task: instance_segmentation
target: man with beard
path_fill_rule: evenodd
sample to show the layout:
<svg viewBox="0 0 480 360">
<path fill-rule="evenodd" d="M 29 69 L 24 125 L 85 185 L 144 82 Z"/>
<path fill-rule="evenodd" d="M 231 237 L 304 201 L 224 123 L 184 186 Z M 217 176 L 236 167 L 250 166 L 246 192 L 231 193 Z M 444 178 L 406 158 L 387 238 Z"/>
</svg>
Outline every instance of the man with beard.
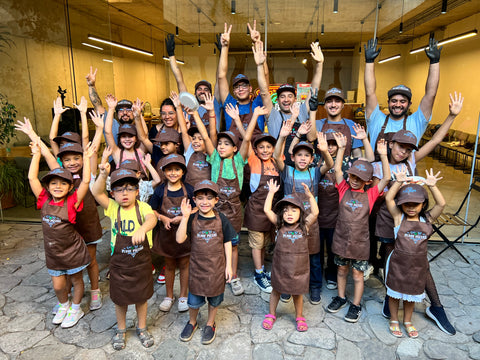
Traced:
<svg viewBox="0 0 480 360">
<path fill-rule="evenodd" d="M 177 88 L 179 93 L 188 91 L 184 81 L 182 72 L 177 64 L 175 54 L 175 36 L 172 34 L 168 34 L 166 41 L 166 49 L 169 57 L 170 67 L 177 83 Z M 212 84 L 206 80 L 200 80 L 195 85 L 195 95 L 199 104 L 205 104 L 205 94 L 212 94 Z M 217 121 L 217 131 L 220 131 L 220 125 L 221 107 L 218 96 L 218 87 L 215 88 L 214 108 Z M 207 110 L 203 107 L 199 107 L 198 111 L 199 115 L 208 131 L 209 128 L 209 115 Z M 193 116 L 189 118 L 191 126 L 196 126 Z"/>
<path fill-rule="evenodd" d="M 381 48 L 377 49 L 377 39 L 370 39 L 365 47 L 365 70 L 364 79 L 366 102 L 365 114 L 368 132 L 370 136 L 370 142 L 375 149 L 377 141 L 382 138 L 389 140 L 394 133 L 402 129 L 412 131 L 417 138 L 417 143 L 421 138 L 431 118 L 433 106 L 438 87 L 440 74 L 439 67 L 440 54 L 442 47 L 438 48 L 438 43 L 434 38 L 430 38 L 429 47 L 424 51 L 430 60 L 430 64 L 425 89 L 425 93 L 419 104 L 419 110 L 408 116 L 408 111 L 411 105 L 412 94 L 410 88 L 404 85 L 398 85 L 392 88 L 388 92 L 388 103 L 389 115 L 385 115 L 380 111 L 376 93 L 376 83 L 374 67 L 374 60 L 379 55 Z"/>
</svg>

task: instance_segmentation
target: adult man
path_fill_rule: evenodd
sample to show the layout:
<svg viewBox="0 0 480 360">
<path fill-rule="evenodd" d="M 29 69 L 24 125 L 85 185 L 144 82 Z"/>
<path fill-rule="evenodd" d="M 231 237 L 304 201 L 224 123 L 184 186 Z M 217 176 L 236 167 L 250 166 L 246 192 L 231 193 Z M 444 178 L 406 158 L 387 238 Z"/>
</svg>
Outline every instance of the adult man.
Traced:
<svg viewBox="0 0 480 360">
<path fill-rule="evenodd" d="M 376 93 L 376 83 L 374 67 L 374 60 L 379 55 L 381 48 L 377 49 L 377 39 L 371 39 L 365 47 L 365 68 L 364 81 L 366 97 L 366 110 L 365 114 L 368 132 L 370 136 L 370 141 L 375 149 L 377 140 L 384 138 L 388 140 L 398 130 L 405 129 L 413 132 L 417 138 L 417 142 L 420 140 L 431 118 L 433 106 L 438 87 L 440 74 L 439 67 L 440 54 L 442 47 L 438 48 L 438 43 L 434 38 L 430 38 L 429 46 L 425 51 L 427 56 L 430 60 L 430 64 L 425 89 L 425 93 L 419 104 L 419 109 L 410 116 L 406 115 L 411 105 L 412 94 L 410 89 L 404 85 L 398 85 L 392 88 L 388 92 L 388 101 L 389 115 L 387 116 L 380 111 Z M 385 135 L 391 132 L 392 135 Z"/>
</svg>

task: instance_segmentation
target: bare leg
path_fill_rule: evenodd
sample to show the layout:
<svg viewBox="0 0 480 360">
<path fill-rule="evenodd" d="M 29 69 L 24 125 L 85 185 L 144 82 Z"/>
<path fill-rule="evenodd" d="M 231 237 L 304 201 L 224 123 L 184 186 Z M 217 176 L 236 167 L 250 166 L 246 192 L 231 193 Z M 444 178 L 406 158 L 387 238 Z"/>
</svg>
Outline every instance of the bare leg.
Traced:
<svg viewBox="0 0 480 360">
<path fill-rule="evenodd" d="M 276 314 L 276 309 L 278 305 L 280 298 L 280 293 L 273 289 L 270 295 L 269 306 L 269 312 L 270 314 L 275 316 Z"/>
<path fill-rule="evenodd" d="M 186 256 L 178 259 L 177 260 L 180 271 L 180 297 L 187 297 L 188 293 L 188 284 L 189 268 L 189 264 L 190 256 Z M 172 295 L 173 293 L 173 288 L 172 290 Z"/>
<path fill-rule="evenodd" d="M 209 304 L 208 305 L 208 313 L 207 326 L 213 326 L 213 325 L 215 322 L 215 318 L 218 308 L 219 307 L 214 307 Z"/>
<path fill-rule="evenodd" d="M 237 276 L 238 258 L 238 246 L 232 246 L 232 266 L 233 278 L 236 278 Z"/>
<path fill-rule="evenodd" d="M 301 317 L 303 317 L 303 295 L 292 295 L 295 308 L 296 318 Z"/>
<path fill-rule="evenodd" d="M 119 330 L 123 330 L 126 329 L 126 315 L 128 306 L 124 306 L 116 305 L 115 303 L 115 309 L 117 321 L 117 327 Z"/>
<path fill-rule="evenodd" d="M 84 289 L 83 272 L 81 271 L 69 276 L 73 284 L 74 288 L 74 292 L 72 302 L 75 304 L 80 304 L 82 297 L 83 297 Z"/>
<path fill-rule="evenodd" d="M 96 256 L 96 248 L 97 248 L 96 244 L 90 244 L 92 245 L 87 245 L 87 249 L 90 255 L 91 259 L 91 261 L 87 268 L 87 270 L 91 286 L 91 290 L 98 290 L 99 288 L 98 275 L 99 277 L 99 270 L 97 261 Z"/>
<path fill-rule="evenodd" d="M 361 305 L 360 304 L 361 299 L 363 295 L 364 289 L 364 281 L 363 272 L 352 268 L 354 284 L 354 295 L 353 304 L 357 306 Z"/>
<path fill-rule="evenodd" d="M 391 315 L 390 321 L 398 321 L 398 315 L 399 303 L 399 299 L 389 298 L 389 307 Z M 405 305 L 405 302 L 404 303 Z"/>
<path fill-rule="evenodd" d="M 347 265 L 343 265 L 345 266 L 338 266 L 337 273 L 337 278 L 338 296 L 342 298 L 346 298 L 346 288 L 347 278 L 349 270 L 349 266 Z M 363 279 L 363 273 L 362 275 L 362 281 Z"/>
<path fill-rule="evenodd" d="M 403 300 L 404 314 L 404 323 L 407 322 L 411 322 L 414 309 L 414 302 L 404 301 Z"/>
<path fill-rule="evenodd" d="M 176 260 L 172 258 L 166 257 L 165 258 L 165 280 L 166 292 L 166 296 L 173 299 L 173 291 L 175 275 L 176 264 Z"/>
<path fill-rule="evenodd" d="M 252 257 L 254 264 L 256 270 L 261 270 L 262 268 L 263 263 L 262 250 L 264 255 L 264 250 L 257 249 L 253 249 L 252 247 Z"/>
<path fill-rule="evenodd" d="M 140 329 L 146 328 L 147 310 L 148 310 L 147 301 L 146 301 L 143 303 L 135 304 L 137 315 L 138 323 L 137 327 Z"/>
<path fill-rule="evenodd" d="M 66 286 L 67 281 L 67 277 L 66 275 L 62 275 L 60 276 L 51 276 L 54 290 L 56 294 L 58 301 L 63 304 L 67 302 L 68 300 L 68 294 Z"/>
<path fill-rule="evenodd" d="M 197 320 L 198 314 L 200 309 L 199 308 L 197 309 L 189 308 L 189 321 L 191 325 L 195 326 L 196 322 L 197 324 Z"/>
</svg>

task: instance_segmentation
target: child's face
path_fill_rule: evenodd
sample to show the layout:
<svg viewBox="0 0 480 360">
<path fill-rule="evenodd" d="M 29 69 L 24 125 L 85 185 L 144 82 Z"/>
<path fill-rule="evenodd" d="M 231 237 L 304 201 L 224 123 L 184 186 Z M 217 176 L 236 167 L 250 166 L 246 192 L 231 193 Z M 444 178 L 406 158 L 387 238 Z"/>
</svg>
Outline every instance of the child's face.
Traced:
<svg viewBox="0 0 480 360">
<path fill-rule="evenodd" d="M 195 133 L 192 137 L 192 147 L 195 153 L 196 152 L 204 152 L 205 150 L 205 143 L 200 133 Z"/>
<path fill-rule="evenodd" d="M 164 174 L 169 183 L 174 184 L 178 183 L 181 180 L 184 173 L 183 169 L 180 165 L 174 164 L 170 164 L 163 169 Z"/>
<path fill-rule="evenodd" d="M 298 207 L 291 205 L 287 205 L 283 210 L 283 218 L 284 222 L 290 225 L 297 223 L 299 220 L 301 215 L 301 211 Z"/>
<path fill-rule="evenodd" d="M 368 183 L 370 183 L 370 181 L 366 182 L 357 176 L 353 174 L 349 174 L 348 182 L 351 188 L 355 190 L 363 190 L 365 185 Z"/>
<path fill-rule="evenodd" d="M 58 177 L 53 177 L 48 184 L 47 189 L 54 199 L 55 203 L 65 198 L 72 189 L 73 188 L 73 184 L 62 178 Z"/>
<path fill-rule="evenodd" d="M 267 141 L 260 141 L 257 145 L 255 149 L 256 154 L 261 160 L 265 161 L 271 159 L 273 155 L 274 148 L 272 144 Z"/>
<path fill-rule="evenodd" d="M 328 143 L 328 150 L 329 154 L 333 157 L 336 156 L 338 148 L 338 146 L 335 140 L 330 140 L 326 143 Z"/>
<path fill-rule="evenodd" d="M 72 174 L 76 174 L 82 170 L 83 166 L 83 155 L 76 153 L 68 153 L 64 155 L 61 158 L 62 163 L 65 169 L 69 170 Z"/>
<path fill-rule="evenodd" d="M 232 158 L 237 150 L 237 148 L 229 139 L 225 137 L 222 137 L 218 139 L 217 148 L 217 150 L 221 158 Z"/>
<path fill-rule="evenodd" d="M 126 209 L 130 209 L 135 205 L 135 201 L 137 196 L 139 192 L 137 185 L 129 183 L 122 183 L 115 185 L 112 189 L 111 193 L 115 200 L 122 208 Z"/>
<path fill-rule="evenodd" d="M 292 160 L 295 164 L 295 168 L 300 171 L 303 171 L 307 169 L 309 165 L 313 160 L 313 156 L 311 152 L 306 149 L 302 148 L 298 150 L 292 156 Z"/>
<path fill-rule="evenodd" d="M 210 215 L 213 210 L 219 199 L 215 193 L 208 191 L 197 191 L 199 192 L 195 193 L 194 199 L 195 203 L 199 210 L 199 212 L 203 215 Z"/>
<path fill-rule="evenodd" d="M 134 147 L 137 140 L 136 136 L 132 136 L 134 135 L 124 133 L 120 135 L 120 142 L 123 148 L 127 150 L 129 150 L 133 148 Z"/>
<path fill-rule="evenodd" d="M 173 142 L 163 142 L 161 143 L 160 144 L 160 148 L 162 152 L 164 155 L 168 155 L 176 153 L 177 148 L 177 144 L 176 144 Z"/>
<path fill-rule="evenodd" d="M 418 217 L 422 209 L 423 204 L 422 203 L 418 203 L 408 202 L 407 203 L 403 203 L 401 206 L 404 213 L 410 218 L 414 217 Z"/>
<path fill-rule="evenodd" d="M 407 144 L 395 142 L 390 142 L 389 146 L 391 150 L 391 154 L 390 161 L 394 163 L 398 163 L 402 162 L 408 158 L 413 150 L 413 146 L 411 144 Z"/>
</svg>

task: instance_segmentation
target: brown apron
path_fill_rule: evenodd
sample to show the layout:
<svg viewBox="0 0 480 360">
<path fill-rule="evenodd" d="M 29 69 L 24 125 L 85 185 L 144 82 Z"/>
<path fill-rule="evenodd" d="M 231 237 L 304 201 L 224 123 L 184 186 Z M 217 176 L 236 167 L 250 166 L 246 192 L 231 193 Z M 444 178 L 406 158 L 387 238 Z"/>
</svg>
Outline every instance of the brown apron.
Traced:
<svg viewBox="0 0 480 360">
<path fill-rule="evenodd" d="M 308 234 L 307 234 L 309 254 L 316 254 L 320 252 L 320 240 L 319 227 L 318 222 L 313 222 L 310 226 L 308 230 Z M 292 176 L 292 180 L 293 184 L 292 193 L 296 195 L 302 202 L 304 206 L 304 214 L 305 218 L 311 213 L 311 209 L 310 205 L 309 198 L 305 193 L 297 193 L 295 187 L 295 169 L 293 169 Z M 310 169 L 308 169 L 310 180 L 311 186 L 310 191 L 314 194 L 313 185 L 313 180 L 311 176 Z"/>
<path fill-rule="evenodd" d="M 86 246 L 81 236 L 75 229 L 73 224 L 69 221 L 67 199 L 65 198 L 62 206 L 50 205 L 51 196 L 45 202 L 41 208 L 42 224 L 46 262 L 47 268 L 53 270 L 63 270 L 74 269 L 89 264 L 91 259 Z"/>
<path fill-rule="evenodd" d="M 246 131 L 247 128 L 253 115 L 253 111 L 252 107 L 253 101 L 252 103 L 251 99 L 249 104 L 250 108 L 249 113 L 239 115 L 239 117 L 245 131 Z M 239 142 L 238 149 L 240 149 L 243 139 L 237 126 L 233 119 L 232 120 L 229 130 L 228 128 L 228 130 L 234 133 L 240 141 Z M 258 125 L 258 120 L 253 131 L 252 139 L 254 139 L 257 135 L 262 134 L 262 130 L 260 129 Z"/>
<path fill-rule="evenodd" d="M 110 260 L 110 299 L 117 305 L 121 306 L 145 303 L 153 294 L 153 289 L 152 266 L 150 250 L 147 237 L 141 245 L 132 245 L 132 236 L 121 235 L 121 222 L 120 211 L 120 206 L 117 213 L 117 222 L 118 232 L 116 236 L 115 248 Z M 138 223 L 143 225 L 139 209 L 138 202 L 136 202 L 135 207 Z"/>
<path fill-rule="evenodd" d="M 339 200 L 339 196 L 338 191 L 335 186 L 336 182 L 335 173 L 333 169 L 331 169 L 320 179 L 318 186 L 318 196 L 319 210 L 318 223 L 320 228 L 335 228 L 336 223 L 338 215 Z"/>
<path fill-rule="evenodd" d="M 189 184 L 193 186 L 197 183 L 202 181 L 211 179 L 211 166 L 206 160 L 206 155 L 201 152 L 194 152 L 191 156 L 188 162 L 185 180 L 185 183 Z"/>
<path fill-rule="evenodd" d="M 377 144 L 379 140 L 384 139 L 387 143 L 387 149 L 389 143 L 392 139 L 395 132 L 389 132 L 385 133 L 385 130 L 387 126 L 389 118 L 389 115 L 387 115 L 383 124 L 380 132 L 377 137 L 376 142 L 373 146 L 374 150 L 375 157 L 375 161 L 380 161 L 380 157 L 377 150 Z M 406 127 L 407 119 L 408 115 L 406 114 L 403 120 L 403 130 L 407 130 Z"/>
<path fill-rule="evenodd" d="M 222 177 L 223 168 L 225 159 L 221 159 L 219 174 L 217 181 L 217 184 L 219 188 L 219 200 L 215 208 L 226 216 L 238 234 L 240 232 L 242 224 L 242 207 L 240 199 L 240 191 L 239 181 L 234 159 L 231 159 L 235 178 L 233 179 L 226 179 Z"/>
<path fill-rule="evenodd" d="M 267 232 L 272 229 L 273 225 L 267 217 L 264 211 L 264 204 L 269 191 L 267 183 L 271 179 L 276 180 L 278 185 L 280 182 L 280 175 L 275 176 L 271 175 L 265 175 L 264 165 L 264 161 L 261 161 L 261 175 L 257 189 L 251 194 L 245 206 L 244 221 L 244 226 L 250 230 L 261 232 Z M 278 173 L 280 172 L 273 158 L 270 162 Z M 274 198 L 273 205 L 279 200 L 279 195 Z M 245 184 L 248 186 L 251 184 Z"/>
<path fill-rule="evenodd" d="M 326 118 L 321 130 L 324 134 L 330 129 L 334 130 L 334 132 L 340 132 L 346 137 L 347 143 L 345 149 L 344 156 L 350 156 L 352 149 L 352 135 L 350 129 L 345 120 L 345 119 L 342 118 L 343 123 L 339 122 L 334 124 L 328 122 L 328 118 L 327 120 Z M 315 150 L 318 151 L 318 149 Z"/>
<path fill-rule="evenodd" d="M 154 234 L 152 251 L 160 255 L 171 258 L 181 258 L 190 254 L 190 241 L 188 240 L 181 244 L 176 242 L 176 234 L 179 224 L 170 224 L 171 229 L 168 231 L 160 220 Z M 181 203 L 183 199 L 187 197 L 187 192 L 183 183 L 182 185 L 183 197 L 171 197 L 167 196 L 168 190 L 168 184 L 165 183 L 162 205 L 158 212 L 162 215 L 172 218 L 181 215 Z"/>
<path fill-rule="evenodd" d="M 431 224 L 427 222 L 413 221 L 408 221 L 404 218 L 401 223 L 395 243 L 395 247 L 389 259 L 388 272 L 386 281 L 386 285 L 393 290 L 402 293 L 412 295 L 420 295 L 425 291 L 426 280 L 428 269 L 427 249 L 428 239 L 433 232 Z"/>
<path fill-rule="evenodd" d="M 308 293 L 309 289 L 310 269 L 308 244 L 308 240 L 297 223 L 293 225 L 285 225 L 277 231 L 276 242 L 272 261 L 271 284 L 274 290 L 280 293 L 298 295 Z"/>
<path fill-rule="evenodd" d="M 166 157 L 162 157 L 157 163 L 155 167 L 155 169 L 157 172 L 160 178 L 161 182 L 157 186 L 161 184 L 165 184 L 167 183 L 165 175 L 162 169 L 163 163 L 163 159 Z"/>
<path fill-rule="evenodd" d="M 141 173 L 141 179 L 144 180 L 148 179 L 148 175 L 144 165 L 143 164 L 140 159 L 138 153 L 138 149 L 134 149 L 135 158 L 137 163 L 139 164 L 139 168 Z M 123 160 L 124 149 L 121 149 L 120 153 L 120 157 L 119 164 L 116 164 L 116 168 L 118 169 L 120 165 Z"/>
<path fill-rule="evenodd" d="M 367 192 L 358 192 L 348 189 L 339 204 L 339 212 L 335 229 L 332 246 L 332 252 L 337 255 L 344 258 L 358 260 L 368 260 L 370 247 L 369 230 L 369 224 L 368 220 L 369 214 L 369 202 Z"/>
<path fill-rule="evenodd" d="M 217 296 L 223 293 L 225 289 L 225 271 L 226 263 L 223 240 L 224 239 L 221 219 L 217 211 L 214 211 L 215 216 L 206 220 L 198 220 L 198 211 L 194 216 L 191 227 L 191 251 L 189 273 L 189 290 L 192 294 L 200 296 L 212 297 Z"/>
<path fill-rule="evenodd" d="M 83 200 L 83 208 L 81 212 L 77 212 L 76 223 L 74 226 L 83 239 L 87 245 L 92 242 L 94 242 L 102 238 L 102 230 L 95 200 L 89 188 Z M 82 181 L 82 178 L 74 178 L 74 188 L 78 189 Z"/>
</svg>

